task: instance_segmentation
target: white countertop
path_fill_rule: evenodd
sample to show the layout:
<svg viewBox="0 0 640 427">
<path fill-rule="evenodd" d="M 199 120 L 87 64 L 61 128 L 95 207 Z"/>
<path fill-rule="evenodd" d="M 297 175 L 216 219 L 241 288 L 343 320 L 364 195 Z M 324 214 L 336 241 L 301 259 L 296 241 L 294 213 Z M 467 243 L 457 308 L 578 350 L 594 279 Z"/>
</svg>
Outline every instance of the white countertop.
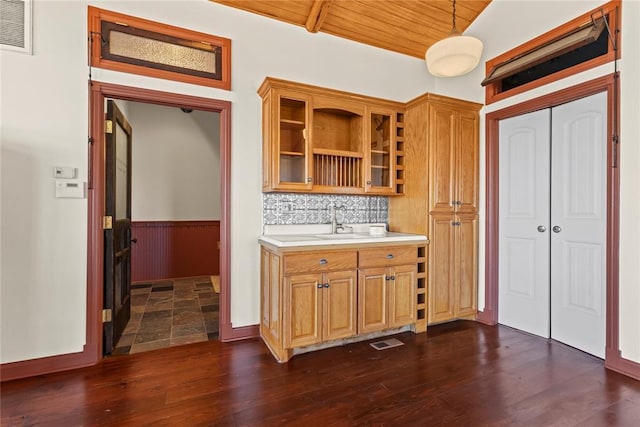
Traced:
<svg viewBox="0 0 640 427">
<path fill-rule="evenodd" d="M 353 227 L 353 233 L 345 233 L 331 234 L 331 224 L 306 224 L 304 225 L 265 225 L 265 233 L 259 239 L 259 243 L 266 243 L 278 247 L 314 246 L 337 245 L 395 242 L 405 242 L 428 243 L 427 236 L 416 234 L 392 232 L 387 232 L 382 236 L 373 236 L 369 234 L 369 228 L 371 225 L 384 226 L 384 224 L 344 224 L 345 227 Z"/>
</svg>

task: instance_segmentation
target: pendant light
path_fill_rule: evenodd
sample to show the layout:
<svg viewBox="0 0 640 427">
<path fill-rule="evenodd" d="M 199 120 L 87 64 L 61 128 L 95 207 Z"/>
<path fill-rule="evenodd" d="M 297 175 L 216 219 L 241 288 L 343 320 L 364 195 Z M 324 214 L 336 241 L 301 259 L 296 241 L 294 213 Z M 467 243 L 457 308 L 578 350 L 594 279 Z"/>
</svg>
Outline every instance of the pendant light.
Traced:
<svg viewBox="0 0 640 427">
<path fill-rule="evenodd" d="M 456 0 L 453 0 L 452 27 L 452 31 L 448 37 L 435 43 L 426 51 L 425 58 L 429 72 L 436 77 L 453 77 L 463 75 L 471 71 L 478 65 L 483 49 L 483 44 L 479 39 L 472 37 L 463 35 L 456 29 L 456 18 L 455 14 Z"/>
</svg>

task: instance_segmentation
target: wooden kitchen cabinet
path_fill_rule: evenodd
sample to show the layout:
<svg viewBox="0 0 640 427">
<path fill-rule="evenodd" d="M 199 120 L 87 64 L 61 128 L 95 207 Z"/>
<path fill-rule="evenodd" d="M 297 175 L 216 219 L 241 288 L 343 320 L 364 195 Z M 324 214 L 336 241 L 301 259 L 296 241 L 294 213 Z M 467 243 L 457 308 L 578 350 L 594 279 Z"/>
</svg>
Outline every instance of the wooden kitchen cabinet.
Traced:
<svg viewBox="0 0 640 427">
<path fill-rule="evenodd" d="M 425 262 L 421 255 L 426 248 L 422 245 L 403 245 L 388 247 L 378 245 L 372 248 L 354 248 L 341 250 L 293 249 L 282 250 L 264 244 L 261 248 L 261 314 L 260 335 L 278 361 L 286 362 L 298 351 L 308 351 L 319 346 L 335 345 L 345 339 L 363 339 L 391 333 L 409 325 L 415 326 L 418 316 L 417 293 L 421 283 L 417 276 L 418 266 Z"/>
<path fill-rule="evenodd" d="M 478 206 L 478 153 L 479 149 L 478 140 L 478 112 L 462 110 L 459 106 L 437 103 L 429 104 L 428 113 L 429 133 L 428 138 L 431 154 L 428 159 L 429 203 L 431 213 L 477 212 Z"/>
<path fill-rule="evenodd" d="M 368 268 L 359 270 L 358 287 L 358 333 L 365 333 L 403 326 L 416 322 L 416 296 L 416 264 L 383 268 Z"/>
<path fill-rule="evenodd" d="M 284 321 L 288 328 L 285 338 L 285 346 L 292 348 L 316 344 L 328 340 L 350 337 L 356 335 L 356 272 L 355 270 L 318 274 L 285 276 L 284 281 L 285 296 L 284 303 L 286 309 Z"/>
<path fill-rule="evenodd" d="M 478 233 L 477 214 L 463 214 L 452 216 L 445 214 L 434 214 L 431 218 L 431 242 L 437 242 L 438 248 L 430 253 L 430 266 L 431 274 L 428 289 L 429 298 L 428 313 L 428 323 L 434 323 L 474 316 L 477 310 L 477 261 L 478 257 L 477 250 Z"/>
<path fill-rule="evenodd" d="M 312 155 L 309 142 L 309 131 L 311 127 L 310 104 L 311 100 L 307 94 L 285 89 L 275 89 L 263 98 L 263 187 L 274 190 L 291 191 L 308 191 L 313 187 L 311 163 Z"/>
<path fill-rule="evenodd" d="M 416 322 L 416 297 L 417 251 L 416 247 L 392 247 L 377 249 L 368 249 L 359 251 L 358 306 L 358 333 L 372 332 L 402 326 Z"/>
<path fill-rule="evenodd" d="M 389 199 L 389 230 L 425 234 L 430 238 L 427 256 L 427 318 L 429 324 L 464 318 L 473 318 L 477 312 L 478 240 L 478 211 L 479 147 L 478 136 L 480 104 L 430 94 L 426 94 L 408 103 L 405 110 L 405 197 Z"/>
<path fill-rule="evenodd" d="M 366 117 L 365 150 L 365 192 L 369 193 L 384 194 L 392 194 L 396 192 L 395 182 L 396 174 L 396 111 L 390 109 L 386 109 L 373 107 L 367 107 Z"/>
<path fill-rule="evenodd" d="M 282 283 L 281 279 L 282 271 L 281 258 L 278 254 L 261 247 L 261 314 L 260 333 L 264 341 L 276 356 L 279 359 L 286 356 L 286 351 L 284 351 L 282 344 L 283 337 L 282 324 L 283 317 L 282 308 Z"/>
<path fill-rule="evenodd" d="M 276 79 L 267 77 L 258 92 L 262 99 L 263 145 L 263 191 L 311 192 L 318 193 L 395 195 L 403 192 L 402 169 L 403 153 L 398 144 L 402 144 L 403 120 L 403 108 L 401 103 L 324 88 Z"/>
</svg>

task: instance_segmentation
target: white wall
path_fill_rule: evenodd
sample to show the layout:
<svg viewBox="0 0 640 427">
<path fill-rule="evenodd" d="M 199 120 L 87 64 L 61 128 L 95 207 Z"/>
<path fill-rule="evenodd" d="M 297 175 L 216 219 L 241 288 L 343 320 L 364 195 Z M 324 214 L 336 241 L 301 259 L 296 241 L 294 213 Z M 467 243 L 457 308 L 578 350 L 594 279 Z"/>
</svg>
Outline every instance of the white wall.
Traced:
<svg viewBox="0 0 640 427">
<path fill-rule="evenodd" d="M 190 114 L 185 113 L 179 108 L 134 102 L 129 102 L 129 112 L 127 117 L 133 129 L 132 162 L 132 221 L 197 220 L 220 220 L 220 172 L 219 113 L 193 110 Z"/>
<path fill-rule="evenodd" d="M 54 198 L 53 166 L 76 166 L 82 179 L 87 177 L 87 4 L 173 25 L 222 36 L 232 39 L 232 92 L 97 69 L 92 70 L 94 80 L 178 93 L 232 101 L 231 202 L 231 320 L 235 327 L 259 323 L 259 256 L 257 237 L 261 232 L 261 124 L 260 101 L 256 91 L 266 75 L 397 100 L 406 100 L 433 89 L 433 79 L 428 75 L 423 61 L 322 34 L 311 34 L 300 28 L 233 9 L 204 0 L 161 1 L 151 0 L 135 1 L 35 0 L 33 8 L 34 52 L 33 56 L 3 51 L 0 55 L 1 172 L 2 182 L 1 242 L 2 256 L 0 303 L 1 339 L 0 359 L 2 363 L 81 351 L 85 340 L 87 200 L 64 200 Z"/>
<path fill-rule="evenodd" d="M 624 0 L 623 4 L 622 59 L 617 65 L 621 73 L 621 152 L 620 173 L 621 177 L 620 230 L 620 349 L 624 358 L 640 362 L 640 267 L 640 125 L 640 32 L 640 2 Z M 552 1 L 494 0 L 464 34 L 478 36 L 484 43 L 485 48 L 481 64 L 490 59 L 605 3 L 607 1 L 578 1 L 574 0 Z M 484 114 L 611 73 L 615 70 L 613 64 L 608 64 L 493 104 L 481 110 L 481 122 L 484 126 Z M 434 92 L 484 103 L 484 89 L 479 85 L 484 77 L 484 67 L 480 66 L 468 75 L 452 79 L 436 79 Z M 480 309 L 484 308 L 485 216 L 485 134 L 483 126 L 480 135 L 481 154 L 480 211 L 480 278 L 479 301 Z"/>
</svg>

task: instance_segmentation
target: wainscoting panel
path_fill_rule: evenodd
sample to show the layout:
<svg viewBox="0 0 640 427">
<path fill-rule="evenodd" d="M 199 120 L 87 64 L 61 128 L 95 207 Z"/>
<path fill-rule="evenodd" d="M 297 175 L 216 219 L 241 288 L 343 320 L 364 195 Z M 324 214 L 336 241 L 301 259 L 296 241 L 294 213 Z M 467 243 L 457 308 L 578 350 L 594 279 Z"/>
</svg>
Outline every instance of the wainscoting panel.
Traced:
<svg viewBox="0 0 640 427">
<path fill-rule="evenodd" d="M 220 238 L 220 221 L 145 221 L 139 222 L 133 221 L 131 228 L 132 239 L 137 239 L 137 243 L 132 243 L 132 282 L 163 280 L 173 278 L 213 275 L 219 275 L 219 262 L 220 256 L 218 246 Z"/>
</svg>

